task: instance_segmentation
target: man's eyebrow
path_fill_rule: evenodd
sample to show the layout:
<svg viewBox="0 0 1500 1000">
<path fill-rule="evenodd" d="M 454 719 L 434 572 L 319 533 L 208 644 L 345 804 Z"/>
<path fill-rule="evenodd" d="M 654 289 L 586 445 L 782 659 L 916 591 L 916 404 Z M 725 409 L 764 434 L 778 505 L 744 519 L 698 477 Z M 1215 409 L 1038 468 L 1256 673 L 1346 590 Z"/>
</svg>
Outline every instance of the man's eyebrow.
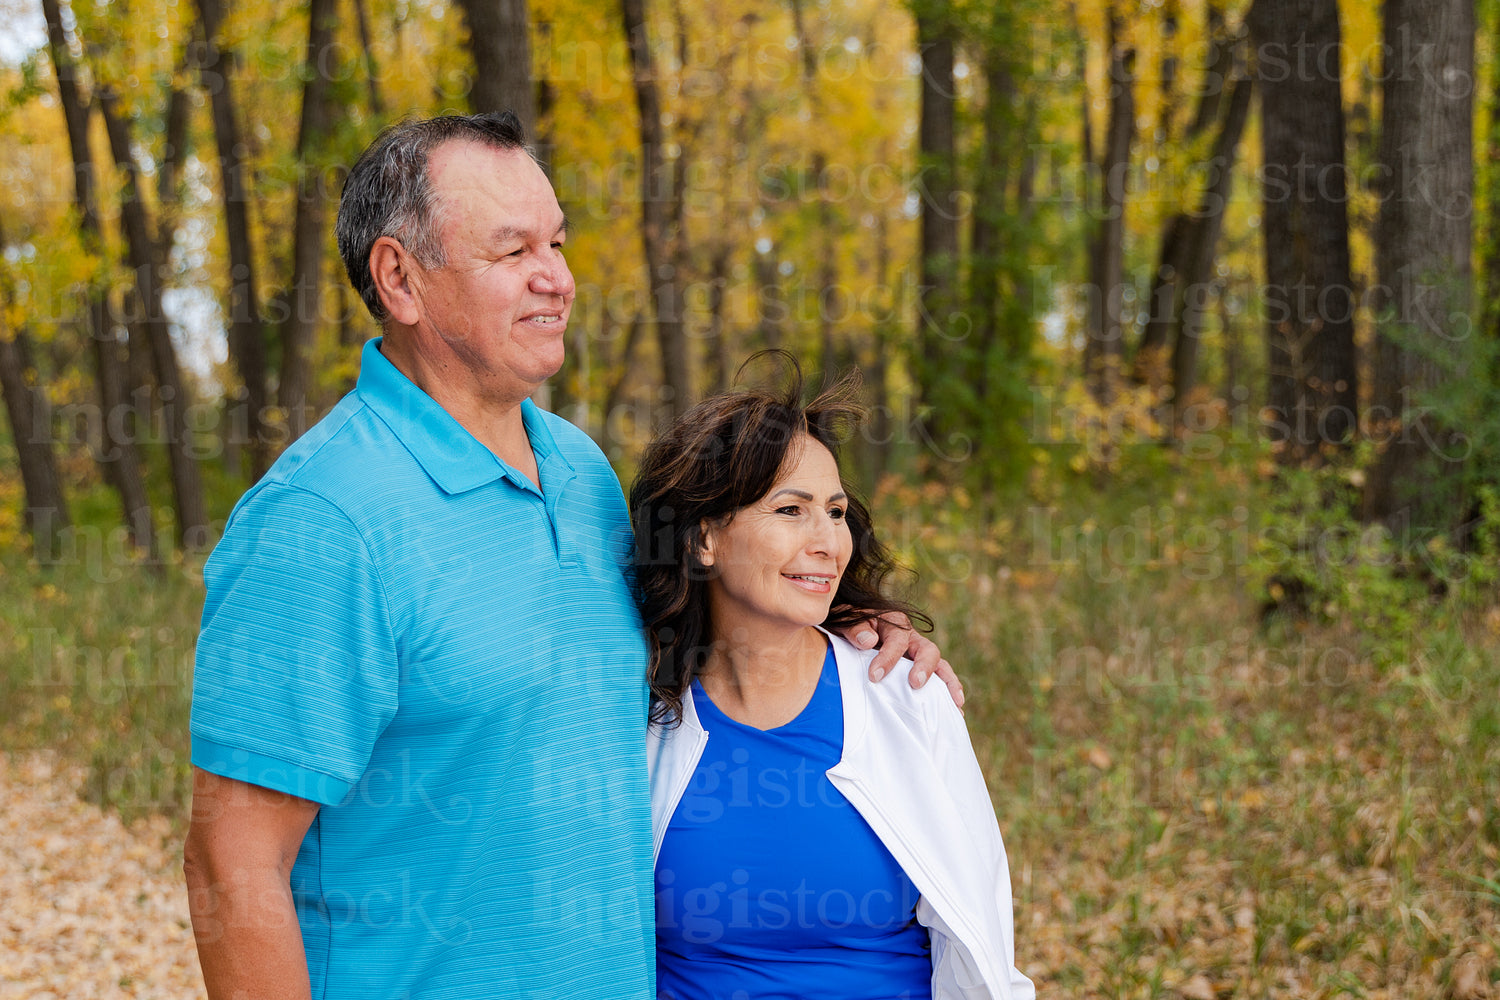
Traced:
<svg viewBox="0 0 1500 1000">
<path fill-rule="evenodd" d="M 527 234 L 522 228 L 506 225 L 501 225 L 491 232 L 491 241 L 495 244 L 502 244 L 526 239 Z"/>
<path fill-rule="evenodd" d="M 509 225 L 501 225 L 492 231 L 490 239 L 493 244 L 503 244 L 511 242 L 528 240 L 531 235 L 529 231 L 523 228 Z M 570 227 L 568 221 L 565 216 L 555 231 L 555 235 L 565 235 Z"/>
</svg>

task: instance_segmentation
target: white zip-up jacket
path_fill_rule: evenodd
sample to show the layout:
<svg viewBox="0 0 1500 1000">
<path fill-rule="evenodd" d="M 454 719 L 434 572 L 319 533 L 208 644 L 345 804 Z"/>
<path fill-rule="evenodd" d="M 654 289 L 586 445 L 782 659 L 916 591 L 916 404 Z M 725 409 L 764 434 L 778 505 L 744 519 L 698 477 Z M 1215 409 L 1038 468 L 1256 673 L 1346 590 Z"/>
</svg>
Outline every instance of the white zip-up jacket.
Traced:
<svg viewBox="0 0 1500 1000">
<path fill-rule="evenodd" d="M 934 1000 L 1033 1000 L 1036 988 L 1015 966 L 1011 887 L 1006 854 L 992 804 L 961 715 L 943 684 L 929 684 L 913 692 L 905 679 L 912 663 L 902 659 L 893 676 L 876 685 L 867 681 L 867 666 L 874 652 L 860 651 L 840 637 L 829 634 L 837 663 L 844 716 L 844 746 L 840 762 L 827 772 L 831 781 L 865 819 L 920 892 L 915 916 L 930 930 Z M 708 740 L 689 691 L 684 695 L 681 724 L 674 727 L 651 726 L 648 737 L 654 859 L 659 853 L 666 830 Z"/>
</svg>

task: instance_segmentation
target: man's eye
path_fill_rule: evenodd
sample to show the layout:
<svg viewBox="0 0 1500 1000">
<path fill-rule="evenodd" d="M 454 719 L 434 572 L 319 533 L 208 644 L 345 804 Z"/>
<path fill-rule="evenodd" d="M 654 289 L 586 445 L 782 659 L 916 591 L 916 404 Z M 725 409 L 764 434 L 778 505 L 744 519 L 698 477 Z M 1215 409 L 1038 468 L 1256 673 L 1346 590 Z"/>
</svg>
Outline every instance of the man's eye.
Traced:
<svg viewBox="0 0 1500 1000">
<path fill-rule="evenodd" d="M 560 242 L 553 242 L 551 245 L 553 250 L 560 252 L 564 252 L 564 244 Z"/>
</svg>

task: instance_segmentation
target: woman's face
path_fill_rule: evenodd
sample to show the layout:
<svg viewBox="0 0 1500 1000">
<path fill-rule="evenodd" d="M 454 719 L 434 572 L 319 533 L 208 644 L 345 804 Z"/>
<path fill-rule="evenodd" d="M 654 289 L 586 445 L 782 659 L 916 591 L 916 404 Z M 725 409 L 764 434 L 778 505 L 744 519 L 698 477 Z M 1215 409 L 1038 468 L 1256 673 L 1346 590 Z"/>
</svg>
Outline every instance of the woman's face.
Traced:
<svg viewBox="0 0 1500 1000">
<path fill-rule="evenodd" d="M 852 540 L 846 520 L 847 502 L 835 460 L 827 448 L 806 434 L 793 444 L 785 467 L 765 497 L 736 512 L 726 524 L 706 527 L 702 562 L 713 569 L 708 586 L 715 636 L 728 639 L 742 630 L 753 637 L 768 628 L 816 625 L 824 621 L 852 551 Z"/>
</svg>

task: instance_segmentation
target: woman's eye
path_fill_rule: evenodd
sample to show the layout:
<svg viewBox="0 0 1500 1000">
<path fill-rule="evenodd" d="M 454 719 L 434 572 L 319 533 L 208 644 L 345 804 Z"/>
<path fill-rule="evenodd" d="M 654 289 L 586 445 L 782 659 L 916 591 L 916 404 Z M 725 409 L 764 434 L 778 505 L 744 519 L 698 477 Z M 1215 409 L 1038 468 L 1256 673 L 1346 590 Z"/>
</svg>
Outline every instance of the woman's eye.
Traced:
<svg viewBox="0 0 1500 1000">
<path fill-rule="evenodd" d="M 800 513 L 800 507 L 793 505 L 789 506 L 784 506 L 777 509 L 775 513 L 782 514 L 795 515 Z"/>
<path fill-rule="evenodd" d="M 843 520 L 845 516 L 846 512 L 843 508 L 835 507 L 829 509 L 829 516 L 835 520 Z"/>
</svg>

